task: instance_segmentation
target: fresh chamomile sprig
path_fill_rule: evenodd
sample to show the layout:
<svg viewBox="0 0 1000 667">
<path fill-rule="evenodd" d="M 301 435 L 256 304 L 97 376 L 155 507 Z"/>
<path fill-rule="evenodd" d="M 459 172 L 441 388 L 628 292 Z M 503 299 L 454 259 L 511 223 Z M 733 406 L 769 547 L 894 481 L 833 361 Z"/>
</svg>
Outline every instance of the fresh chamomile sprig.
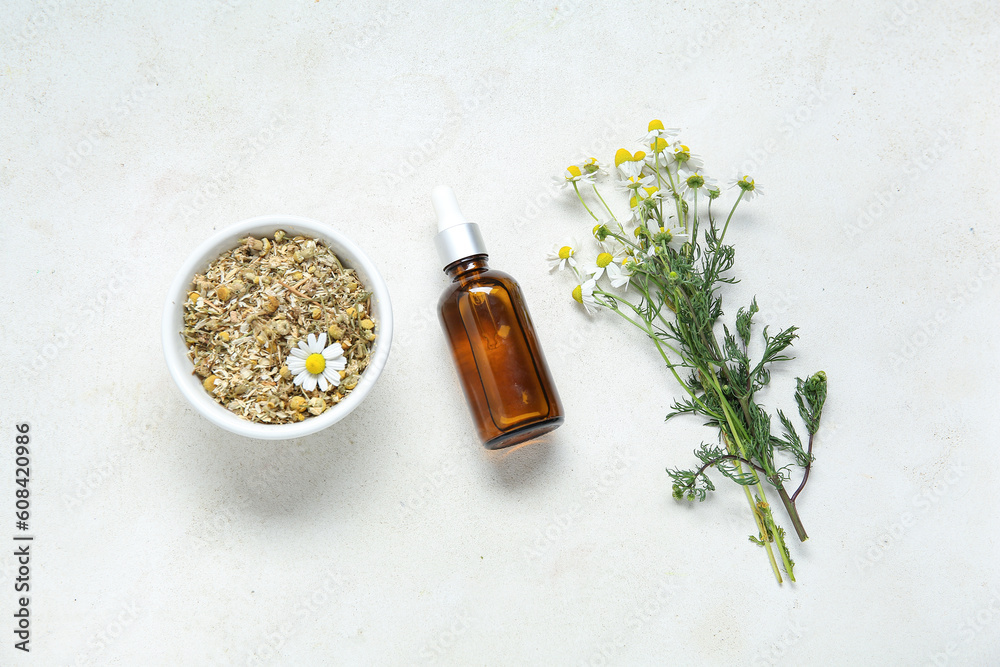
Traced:
<svg viewBox="0 0 1000 667">
<path fill-rule="evenodd" d="M 607 171 L 594 158 L 568 168 L 560 182 L 572 188 L 595 224 L 592 231 L 599 247 L 593 261 L 581 259 L 576 243 L 559 244 L 548 257 L 552 269 L 569 269 L 578 279 L 571 296 L 590 314 L 607 308 L 644 332 L 657 349 L 669 371 L 686 394 L 675 401 L 668 419 L 681 414 L 699 415 L 719 431 L 719 445 L 704 444 L 694 453 L 702 465 L 690 470 L 669 469 L 675 499 L 704 500 L 715 487 L 707 473 L 712 468 L 742 486 L 757 528 L 750 540 L 764 547 L 777 580 L 782 581 L 774 550 L 792 581 L 794 564 L 785 541 L 785 531 L 774 518 L 765 491 L 765 483 L 776 491 L 800 540 L 808 539 L 794 502 L 808 479 L 813 459 L 812 446 L 826 397 L 827 377 L 822 371 L 798 382 L 794 398 L 810 438 L 805 449 L 790 419 L 778 409 L 781 435 L 772 432 L 772 416 L 756 402 L 756 394 L 770 383 L 770 365 L 791 359 L 785 352 L 797 336 L 795 326 L 773 334 L 763 328 L 764 352 L 754 360 L 749 350 L 757 303 L 738 309 L 733 331 L 723 322 L 721 286 L 737 282 L 731 274 L 735 259 L 734 247 L 723 243 L 738 205 L 763 193 L 750 175 L 740 175 L 729 182 L 739 193 L 720 230 L 711 207 L 721 195 L 720 186 L 703 172 L 703 160 L 675 138 L 679 131 L 665 128 L 659 120 L 650 121 L 641 151 L 618 150 Z M 616 187 L 628 197 L 629 217 L 619 217 L 598 190 L 598 178 L 612 170 Z M 796 465 L 803 470 L 801 483 L 790 496 L 784 487 Z"/>
</svg>

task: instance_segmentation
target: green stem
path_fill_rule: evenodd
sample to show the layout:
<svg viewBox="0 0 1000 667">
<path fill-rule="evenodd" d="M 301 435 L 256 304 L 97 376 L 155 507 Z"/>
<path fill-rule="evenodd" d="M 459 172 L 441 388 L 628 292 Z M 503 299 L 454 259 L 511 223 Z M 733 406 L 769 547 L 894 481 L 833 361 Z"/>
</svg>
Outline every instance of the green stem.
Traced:
<svg viewBox="0 0 1000 667">
<path fill-rule="evenodd" d="M 575 191 L 580 201 L 589 214 L 597 221 L 600 222 L 599 218 L 594 214 L 586 203 L 583 199 L 578 187 L 577 183 L 574 181 L 572 184 Z"/>
<path fill-rule="evenodd" d="M 723 392 L 714 371 L 709 368 L 709 376 L 716 390 L 728 424 L 740 454 L 744 458 L 748 458 L 735 424 L 736 420 L 731 407 Z M 776 531 L 770 531 L 778 545 L 780 554 L 786 571 L 794 582 L 793 568 L 785 553 L 785 546 L 780 534 Z M 762 501 L 766 501 L 766 495 L 759 478 L 754 471 L 757 480 L 756 484 Z M 766 545 L 769 532 L 765 530 L 762 534 Z"/>
<path fill-rule="evenodd" d="M 592 185 L 593 189 L 595 193 L 600 200 L 611 217 L 617 223 L 617 219 L 612 211 L 598 191 L 596 185 Z"/>
<path fill-rule="evenodd" d="M 731 219 L 737 207 L 746 192 L 742 189 L 728 216 L 724 226 L 723 231 L 718 242 L 721 246 L 721 244 L 725 236 Z"/>
<path fill-rule="evenodd" d="M 772 482 L 776 487 L 782 502 L 796 531 L 796 533 L 801 542 L 808 540 L 808 536 L 802 524 L 793 500 L 789 498 L 788 494 L 781 483 L 780 479 L 772 479 Z"/>
<path fill-rule="evenodd" d="M 654 152 L 654 158 L 655 172 L 657 180 L 657 186 L 662 192 L 662 185 L 663 183 L 660 171 L 659 158 L 660 153 L 655 150 L 656 141 L 654 140 L 653 144 Z M 662 208 L 663 200 L 661 195 L 658 205 L 659 217 L 662 225 L 663 207 Z"/>
<path fill-rule="evenodd" d="M 695 244 L 697 241 L 698 221 L 697 212 L 697 204 L 698 190 L 695 188 L 692 207 L 692 232 L 690 241 L 691 243 L 692 253 Z"/>
</svg>

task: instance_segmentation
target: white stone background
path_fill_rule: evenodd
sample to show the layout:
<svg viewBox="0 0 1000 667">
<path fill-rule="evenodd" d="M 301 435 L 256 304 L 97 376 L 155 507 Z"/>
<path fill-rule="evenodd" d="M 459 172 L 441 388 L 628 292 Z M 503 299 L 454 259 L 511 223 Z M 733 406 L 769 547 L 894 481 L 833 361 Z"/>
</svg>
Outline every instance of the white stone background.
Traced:
<svg viewBox="0 0 1000 667">
<path fill-rule="evenodd" d="M 32 653 L 13 650 L 13 548 L 0 557 L 0 663 L 15 665 L 603 665 L 986 665 L 1000 662 L 996 446 L 999 30 L 994 2 L 730 2 L 398 4 L 390 9 L 331 2 L 96 2 L 40 0 L 5 3 L 2 12 L 0 191 L 2 199 L 2 350 L 0 533 L 13 536 L 13 424 L 29 421 L 32 435 Z M 798 504 L 811 540 L 791 545 L 799 582 L 777 586 L 762 550 L 746 540 L 753 527 L 742 493 L 730 484 L 696 507 L 672 501 L 665 467 L 691 465 L 696 444 L 714 436 L 696 420 L 662 421 L 679 390 L 642 336 L 608 314 L 589 320 L 569 298 L 570 278 L 549 275 L 542 256 L 568 234 L 586 241 L 591 224 L 569 192 L 552 190 L 550 177 L 588 154 L 608 162 L 620 145 L 635 148 L 651 117 L 677 128 L 718 179 L 749 169 L 767 193 L 739 210 L 730 231 L 743 282 L 726 295 L 729 313 L 756 293 L 766 322 L 802 327 L 795 361 L 776 373 L 767 403 L 792 411 L 793 377 L 825 368 L 831 387 L 814 473 Z M 213 427 L 182 401 L 161 359 L 159 324 L 166 288 L 188 253 L 217 228 L 273 211 L 312 217 L 334 225 L 370 252 L 391 289 L 397 330 L 390 361 L 375 391 L 347 421 L 293 443 L 248 441 Z M 549 443 L 491 456 L 479 447 L 433 308 L 446 281 L 433 251 L 429 191 L 437 183 L 453 184 L 469 218 L 482 224 L 496 266 L 522 282 L 568 415 Z"/>
</svg>

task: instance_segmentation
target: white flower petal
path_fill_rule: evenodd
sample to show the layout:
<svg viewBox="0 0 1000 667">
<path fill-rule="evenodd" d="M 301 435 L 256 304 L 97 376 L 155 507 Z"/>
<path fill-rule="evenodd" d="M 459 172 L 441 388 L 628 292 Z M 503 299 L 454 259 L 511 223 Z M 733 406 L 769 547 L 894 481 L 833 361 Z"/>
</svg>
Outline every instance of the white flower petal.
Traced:
<svg viewBox="0 0 1000 667">
<path fill-rule="evenodd" d="M 338 344 L 334 344 L 327 347 L 322 353 L 325 359 L 329 361 L 335 359 L 339 357 L 343 357 L 343 348 Z"/>
<path fill-rule="evenodd" d="M 296 347 L 291 350 L 290 355 L 293 357 L 304 360 L 308 357 L 308 352 L 302 350 Z"/>
<path fill-rule="evenodd" d="M 329 384 L 326 377 L 324 373 L 318 377 L 318 383 L 320 390 L 324 392 L 329 389 Z"/>
<path fill-rule="evenodd" d="M 307 373 L 305 378 L 302 384 L 303 388 L 307 391 L 311 391 L 315 389 L 317 384 L 316 376 Z"/>
<path fill-rule="evenodd" d="M 304 381 L 310 374 L 304 370 L 298 374 L 295 378 L 293 383 L 298 386 L 302 385 Z"/>
<path fill-rule="evenodd" d="M 305 341 L 299 341 L 297 345 L 298 345 L 298 349 L 299 349 L 308 355 L 310 353 L 310 349 L 308 345 Z"/>
<path fill-rule="evenodd" d="M 318 346 L 321 353 L 326 346 L 327 338 L 327 334 L 324 332 L 319 335 L 318 340 Z"/>
<path fill-rule="evenodd" d="M 327 368 L 333 369 L 338 371 L 346 369 L 347 362 L 345 357 L 341 356 L 327 361 Z"/>
<path fill-rule="evenodd" d="M 340 381 L 340 377 L 339 373 L 335 370 L 328 367 L 323 373 L 324 377 L 328 380 L 331 385 L 335 387 L 339 386 Z"/>
<path fill-rule="evenodd" d="M 286 364 L 291 372 L 291 373 L 296 375 L 300 373 L 305 370 L 306 366 L 304 361 L 298 358 L 291 357 L 286 360 Z"/>
</svg>

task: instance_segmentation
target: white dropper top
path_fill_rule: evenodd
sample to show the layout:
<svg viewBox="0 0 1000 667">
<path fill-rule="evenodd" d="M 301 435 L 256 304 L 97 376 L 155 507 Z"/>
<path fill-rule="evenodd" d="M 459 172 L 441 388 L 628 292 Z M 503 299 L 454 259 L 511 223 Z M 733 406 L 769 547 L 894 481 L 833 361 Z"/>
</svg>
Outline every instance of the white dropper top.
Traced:
<svg viewBox="0 0 1000 667">
<path fill-rule="evenodd" d="M 448 186 L 440 185 L 433 188 L 431 197 L 438 219 L 438 232 L 435 242 L 439 255 L 445 267 L 457 261 L 474 255 L 487 254 L 478 225 L 468 222 L 459 207 L 454 191 Z"/>
<path fill-rule="evenodd" d="M 432 193 L 432 201 L 438 217 L 438 231 L 440 232 L 450 227 L 461 224 L 468 224 L 467 220 L 461 211 L 456 197 L 452 188 L 444 185 L 438 185 L 433 188 Z"/>
</svg>

